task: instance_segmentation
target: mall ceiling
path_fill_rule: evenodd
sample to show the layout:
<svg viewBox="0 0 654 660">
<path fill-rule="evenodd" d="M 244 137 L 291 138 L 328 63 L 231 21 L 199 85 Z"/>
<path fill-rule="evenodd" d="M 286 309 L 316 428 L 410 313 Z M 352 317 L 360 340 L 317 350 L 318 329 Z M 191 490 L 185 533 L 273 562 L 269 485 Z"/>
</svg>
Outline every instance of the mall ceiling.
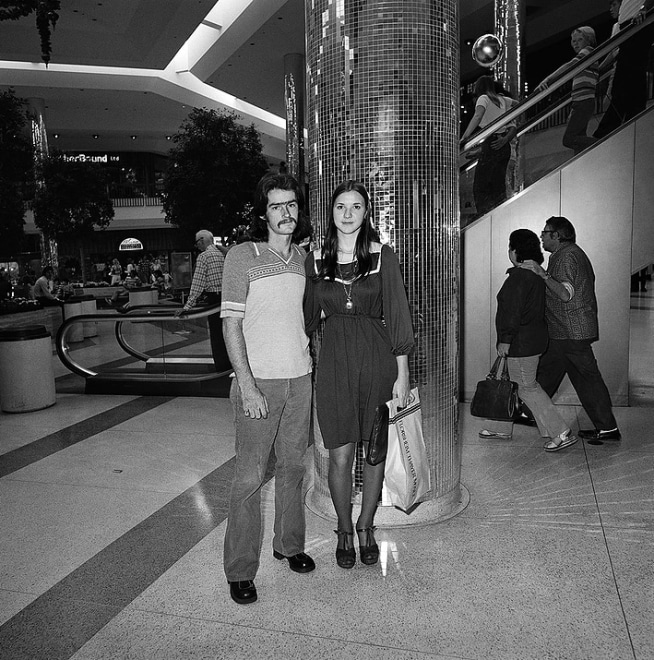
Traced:
<svg viewBox="0 0 654 660">
<path fill-rule="evenodd" d="M 61 13 L 52 37 L 52 57 L 48 69 L 40 61 L 40 45 L 33 15 L 16 21 L 0 21 L 0 89 L 13 88 L 20 97 L 43 99 L 51 145 L 64 149 L 93 150 L 134 150 L 164 153 L 172 146 L 166 137 L 176 132 L 192 106 L 233 107 L 247 123 L 254 122 L 263 134 L 264 148 L 272 163 L 284 158 L 283 55 L 304 51 L 304 0 L 61 0 Z M 526 0 L 527 24 L 527 50 L 546 52 L 547 45 L 558 41 L 575 25 L 597 19 L 607 13 L 606 2 L 594 0 Z M 469 43 L 482 34 L 493 31 L 494 3 L 487 0 L 460 0 L 461 79 L 471 79 L 481 72 L 469 56 Z M 175 81 L 181 71 L 185 77 L 184 87 Z"/>
</svg>

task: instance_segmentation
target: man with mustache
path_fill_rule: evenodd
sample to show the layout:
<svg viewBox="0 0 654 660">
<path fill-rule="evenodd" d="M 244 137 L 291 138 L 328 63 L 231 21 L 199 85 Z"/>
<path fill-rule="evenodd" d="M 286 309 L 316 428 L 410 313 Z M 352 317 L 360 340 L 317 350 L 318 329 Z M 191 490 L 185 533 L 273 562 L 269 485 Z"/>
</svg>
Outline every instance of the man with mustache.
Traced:
<svg viewBox="0 0 654 660">
<path fill-rule="evenodd" d="M 304 456 L 309 443 L 309 427 L 311 403 L 311 363 L 308 338 L 305 332 L 302 305 L 305 285 L 304 252 L 297 244 L 310 233 L 310 225 L 302 213 L 303 197 L 297 181 L 286 174 L 265 175 L 259 182 L 255 194 L 253 220 L 249 232 L 252 240 L 232 247 L 225 260 L 221 314 L 226 345 L 235 374 L 230 396 L 234 410 L 236 437 L 236 461 L 224 547 L 224 567 L 232 599 L 239 604 L 248 604 L 258 600 L 254 580 L 258 569 L 261 546 L 261 491 L 271 450 L 276 451 L 273 556 L 279 560 L 287 560 L 291 570 L 306 574 L 316 568 L 313 559 L 304 553 L 305 521 L 303 498 Z"/>
</svg>

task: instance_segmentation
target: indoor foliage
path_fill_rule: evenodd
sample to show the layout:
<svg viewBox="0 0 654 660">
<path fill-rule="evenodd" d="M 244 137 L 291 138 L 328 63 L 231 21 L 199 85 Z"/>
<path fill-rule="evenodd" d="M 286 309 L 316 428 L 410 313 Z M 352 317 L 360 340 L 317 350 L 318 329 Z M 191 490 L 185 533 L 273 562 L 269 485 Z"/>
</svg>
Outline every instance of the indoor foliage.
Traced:
<svg viewBox="0 0 654 660">
<path fill-rule="evenodd" d="M 269 167 L 263 155 L 260 137 L 253 125 L 243 126 L 237 122 L 238 117 L 234 113 L 195 108 L 183 123 L 179 132 L 173 138 L 175 145 L 169 153 L 169 162 L 164 179 L 164 198 L 163 207 L 166 221 L 175 225 L 192 241 L 192 237 L 200 228 L 209 229 L 215 236 L 228 237 L 234 228 L 245 223 L 256 184 Z"/>
<path fill-rule="evenodd" d="M 36 225 L 47 237 L 80 236 L 97 228 L 106 228 L 114 217 L 113 205 L 108 193 L 105 173 L 99 165 L 74 161 L 67 161 L 63 154 L 55 153 L 43 159 L 40 165 L 39 180 L 43 182 L 35 191 L 33 206 Z"/>
<path fill-rule="evenodd" d="M 51 33 L 54 29 L 59 16 L 60 4 L 60 0 L 0 0 L 0 21 L 9 20 L 17 20 L 36 12 L 36 23 L 40 38 L 41 44 L 41 56 L 43 61 L 46 65 L 50 62 L 51 44 Z"/>
<path fill-rule="evenodd" d="M 14 250 L 18 250 L 23 240 L 24 230 L 25 201 L 28 197 L 33 183 L 33 149 L 29 133 L 29 122 L 26 112 L 27 102 L 15 96 L 12 89 L 0 93 L 0 244 L 5 254 L 8 247 Z"/>
</svg>

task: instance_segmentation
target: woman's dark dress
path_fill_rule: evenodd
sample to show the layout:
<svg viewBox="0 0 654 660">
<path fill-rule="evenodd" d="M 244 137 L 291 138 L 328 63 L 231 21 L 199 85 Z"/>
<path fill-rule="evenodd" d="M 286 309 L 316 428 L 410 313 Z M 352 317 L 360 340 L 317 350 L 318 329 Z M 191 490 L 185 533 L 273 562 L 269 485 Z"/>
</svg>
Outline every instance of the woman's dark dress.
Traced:
<svg viewBox="0 0 654 660">
<path fill-rule="evenodd" d="M 326 449 L 331 449 L 370 438 L 376 406 L 391 399 L 393 385 L 397 377 L 397 355 L 406 355 L 412 350 L 414 342 L 409 308 L 397 258 L 391 248 L 385 245 L 371 248 L 373 265 L 369 275 L 353 282 L 351 296 L 355 307 L 346 310 L 346 295 L 344 283 L 348 287 L 354 264 L 339 264 L 343 279 L 314 281 L 312 277 L 317 273 L 320 266 L 320 250 L 310 253 L 305 263 L 307 278 L 305 297 L 305 320 L 307 334 L 311 334 L 318 326 L 323 310 L 326 318 L 316 377 L 316 399 L 318 420 Z"/>
</svg>

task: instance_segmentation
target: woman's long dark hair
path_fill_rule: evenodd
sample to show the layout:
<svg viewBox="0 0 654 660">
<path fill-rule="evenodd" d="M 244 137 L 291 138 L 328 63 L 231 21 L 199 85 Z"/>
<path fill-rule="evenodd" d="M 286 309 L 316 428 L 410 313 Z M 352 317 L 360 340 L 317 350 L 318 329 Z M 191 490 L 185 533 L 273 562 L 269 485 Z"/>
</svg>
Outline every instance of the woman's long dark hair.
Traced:
<svg viewBox="0 0 654 660">
<path fill-rule="evenodd" d="M 354 254 L 355 259 L 353 275 L 357 277 L 365 276 L 370 272 L 372 265 L 372 258 L 370 252 L 370 244 L 379 241 L 379 236 L 370 221 L 372 213 L 371 202 L 368 192 L 362 183 L 352 180 L 347 180 L 339 185 L 333 192 L 330 205 L 330 217 L 322 248 L 321 265 L 315 279 L 327 278 L 331 280 L 335 279 L 337 270 L 338 254 L 338 231 L 333 219 L 333 211 L 337 199 L 342 193 L 354 191 L 360 194 L 364 200 L 365 206 L 365 212 L 364 219 L 356 239 Z"/>
</svg>

